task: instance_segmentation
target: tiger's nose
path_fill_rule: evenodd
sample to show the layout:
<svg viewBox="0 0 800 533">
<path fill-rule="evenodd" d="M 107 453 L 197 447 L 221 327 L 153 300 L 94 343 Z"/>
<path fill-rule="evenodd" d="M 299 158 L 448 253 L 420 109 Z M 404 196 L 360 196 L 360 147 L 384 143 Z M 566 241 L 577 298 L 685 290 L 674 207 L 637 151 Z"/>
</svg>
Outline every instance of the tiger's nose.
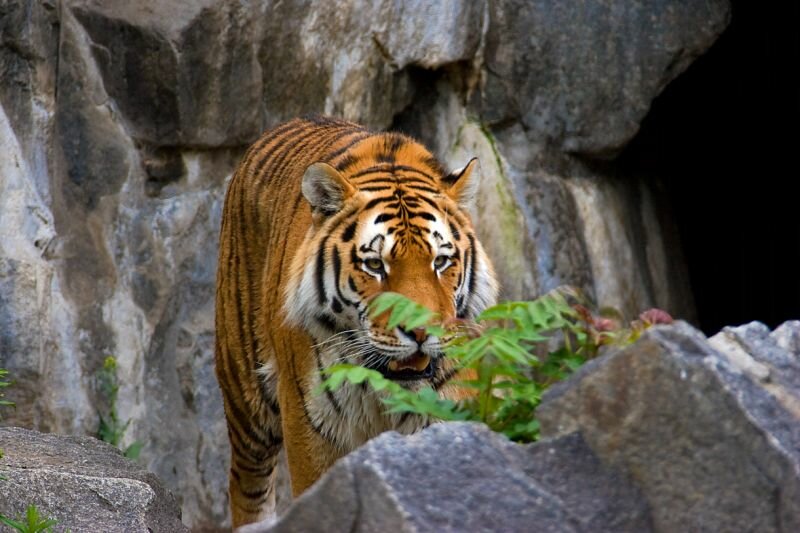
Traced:
<svg viewBox="0 0 800 533">
<path fill-rule="evenodd" d="M 420 346 L 428 337 L 425 328 L 416 328 L 411 331 L 399 328 L 402 333 L 409 338 L 416 341 Z"/>
</svg>

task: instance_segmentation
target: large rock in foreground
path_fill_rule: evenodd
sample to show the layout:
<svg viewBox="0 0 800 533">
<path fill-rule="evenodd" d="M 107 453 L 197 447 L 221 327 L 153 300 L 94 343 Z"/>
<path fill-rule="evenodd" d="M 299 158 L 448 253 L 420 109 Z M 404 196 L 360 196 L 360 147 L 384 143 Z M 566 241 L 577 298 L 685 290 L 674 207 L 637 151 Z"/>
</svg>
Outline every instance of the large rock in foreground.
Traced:
<svg viewBox="0 0 800 533">
<path fill-rule="evenodd" d="M 466 423 L 436 424 L 416 435 L 405 437 L 393 432 L 378 437 L 337 463 L 324 479 L 301 497 L 277 524 L 262 523 L 239 529 L 241 533 L 272 532 L 404 531 L 527 531 L 535 524 L 537 532 L 646 531 L 650 522 L 645 501 L 618 471 L 604 467 L 596 460 L 577 434 L 529 446 L 516 445 L 482 425 Z"/>
<path fill-rule="evenodd" d="M 628 472 L 651 506 L 654 526 L 658 531 L 729 531 L 800 532 L 800 366 L 800 322 L 790 322 L 771 332 L 759 323 L 726 329 L 709 340 L 684 323 L 651 330 L 636 344 L 586 365 L 574 378 L 550 390 L 538 412 L 544 435 L 554 437 L 579 432 L 602 462 Z"/>
<path fill-rule="evenodd" d="M 165 490 L 155 475 L 124 458 L 116 448 L 90 437 L 66 437 L 40 433 L 19 428 L 0 428 L 0 447 L 5 455 L 0 461 L 0 492 L 0 514 L 11 518 L 23 515 L 28 505 L 35 504 L 42 515 L 55 519 L 59 530 L 118 532 L 150 531 L 155 532 L 179 532 L 188 530 L 181 522 L 180 509 L 171 494 Z"/>
</svg>

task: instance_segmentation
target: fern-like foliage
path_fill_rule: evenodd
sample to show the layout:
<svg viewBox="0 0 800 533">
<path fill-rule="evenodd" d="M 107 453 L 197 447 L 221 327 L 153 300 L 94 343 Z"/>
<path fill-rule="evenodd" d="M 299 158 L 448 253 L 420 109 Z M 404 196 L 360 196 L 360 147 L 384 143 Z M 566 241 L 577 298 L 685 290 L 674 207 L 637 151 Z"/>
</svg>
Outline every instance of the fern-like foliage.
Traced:
<svg viewBox="0 0 800 533">
<path fill-rule="evenodd" d="M 324 370 L 325 378 L 320 389 L 335 390 L 347 384 L 367 383 L 374 391 L 383 391 L 381 397 L 389 412 L 409 412 L 439 420 L 480 422 L 516 441 L 529 442 L 538 439 L 539 425 L 534 413 L 546 388 L 567 377 L 607 344 L 628 344 L 636 340 L 643 330 L 656 323 L 669 323 L 672 319 L 662 310 L 649 310 L 625 328 L 618 319 L 593 315 L 584 304 L 570 302 L 583 299 L 577 290 L 561 287 L 533 301 L 505 302 L 485 310 L 475 321 L 456 320 L 443 324 L 434 312 L 398 294 L 386 293 L 379 295 L 369 306 L 373 317 L 389 312 L 388 329 L 401 326 L 407 330 L 423 327 L 431 334 L 445 340 L 444 355 L 454 360 L 461 370 L 455 384 L 472 392 L 466 399 L 456 402 L 442 397 L 428 386 L 414 392 L 386 378 L 379 372 L 355 365 L 339 364 Z"/>
</svg>

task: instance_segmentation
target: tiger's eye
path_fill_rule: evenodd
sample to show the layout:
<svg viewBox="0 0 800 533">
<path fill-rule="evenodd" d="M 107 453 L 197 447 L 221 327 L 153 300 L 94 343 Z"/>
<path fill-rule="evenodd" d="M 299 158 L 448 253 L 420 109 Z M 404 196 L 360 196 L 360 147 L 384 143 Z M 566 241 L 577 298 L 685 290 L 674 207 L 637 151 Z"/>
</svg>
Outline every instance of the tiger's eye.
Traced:
<svg viewBox="0 0 800 533">
<path fill-rule="evenodd" d="M 444 267 L 447 263 L 449 257 L 442 255 L 435 257 L 433 264 L 436 269 L 440 269 Z"/>
<path fill-rule="evenodd" d="M 381 259 L 375 258 L 367 258 L 364 262 L 367 267 L 371 270 L 376 271 L 383 271 L 383 263 Z"/>
</svg>

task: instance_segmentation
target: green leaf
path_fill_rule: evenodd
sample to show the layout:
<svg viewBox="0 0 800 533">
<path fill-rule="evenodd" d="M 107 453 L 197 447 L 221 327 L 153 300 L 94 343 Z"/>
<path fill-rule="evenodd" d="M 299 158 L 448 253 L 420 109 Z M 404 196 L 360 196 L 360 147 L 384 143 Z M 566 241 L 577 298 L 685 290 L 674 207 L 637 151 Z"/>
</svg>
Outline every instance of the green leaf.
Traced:
<svg viewBox="0 0 800 533">
<path fill-rule="evenodd" d="M 382 314 L 406 298 L 396 293 L 386 292 L 379 295 L 370 302 L 369 306 L 369 312 L 371 317 L 374 318 Z"/>
<path fill-rule="evenodd" d="M 140 455 L 141 451 L 143 447 L 143 443 L 140 441 L 136 441 L 124 449 L 123 455 L 128 458 L 134 460 L 138 459 Z"/>
<path fill-rule="evenodd" d="M 496 336 L 491 340 L 492 348 L 495 353 L 507 359 L 512 360 L 522 365 L 529 364 L 531 357 L 527 350 L 523 349 L 518 345 L 501 336 Z"/>
<path fill-rule="evenodd" d="M 354 384 L 360 384 L 366 380 L 369 374 L 370 370 L 364 367 L 357 366 L 349 370 L 347 377 L 348 381 Z"/>
<path fill-rule="evenodd" d="M 0 514 L 0 522 L 18 531 L 23 532 L 27 531 L 27 525 L 21 522 L 14 520 L 8 518 Z"/>
</svg>

